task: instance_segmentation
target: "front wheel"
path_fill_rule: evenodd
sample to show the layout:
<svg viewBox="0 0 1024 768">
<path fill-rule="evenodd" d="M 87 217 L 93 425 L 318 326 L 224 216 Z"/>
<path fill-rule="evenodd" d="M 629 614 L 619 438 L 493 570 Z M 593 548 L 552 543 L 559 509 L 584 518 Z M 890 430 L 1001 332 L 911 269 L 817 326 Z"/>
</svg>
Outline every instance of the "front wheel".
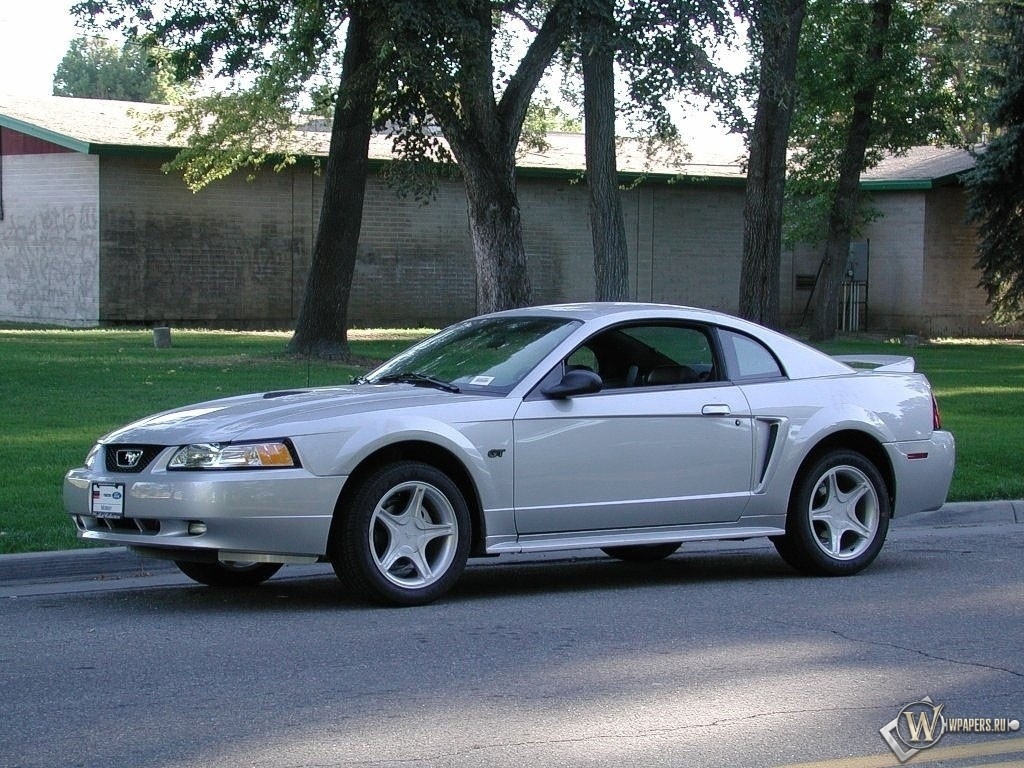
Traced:
<svg viewBox="0 0 1024 768">
<path fill-rule="evenodd" d="M 205 562 L 175 561 L 175 565 L 187 576 L 197 582 L 213 587 L 250 587 L 255 586 L 270 578 L 278 572 L 283 564 L 279 563 L 235 562 Z"/>
<path fill-rule="evenodd" d="M 864 569 L 875 559 L 882 547 L 887 533 L 891 511 L 887 487 L 877 467 L 864 456 L 854 451 L 838 450 L 825 454 L 811 465 L 796 484 L 788 512 L 785 536 L 772 538 L 777 551 L 789 564 L 806 573 L 817 575 L 852 575 Z"/>
<path fill-rule="evenodd" d="M 445 474 L 431 465 L 412 461 L 402 461 L 383 467 L 365 480 L 338 515 L 332 534 L 332 565 L 339 578 L 365 597 L 381 602 L 396 605 L 420 605 L 432 602 L 447 592 L 460 576 L 468 558 L 471 522 L 467 504 L 457 485 Z"/>
</svg>

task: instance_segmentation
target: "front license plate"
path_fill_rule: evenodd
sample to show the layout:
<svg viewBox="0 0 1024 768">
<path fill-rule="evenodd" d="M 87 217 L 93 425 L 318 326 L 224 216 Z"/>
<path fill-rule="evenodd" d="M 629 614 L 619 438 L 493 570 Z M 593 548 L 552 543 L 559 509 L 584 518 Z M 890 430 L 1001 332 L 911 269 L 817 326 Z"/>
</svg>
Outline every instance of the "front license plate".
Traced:
<svg viewBox="0 0 1024 768">
<path fill-rule="evenodd" d="M 118 483 L 93 483 L 91 497 L 91 512 L 93 516 L 103 518 L 120 518 L 124 516 L 124 484 Z"/>
</svg>

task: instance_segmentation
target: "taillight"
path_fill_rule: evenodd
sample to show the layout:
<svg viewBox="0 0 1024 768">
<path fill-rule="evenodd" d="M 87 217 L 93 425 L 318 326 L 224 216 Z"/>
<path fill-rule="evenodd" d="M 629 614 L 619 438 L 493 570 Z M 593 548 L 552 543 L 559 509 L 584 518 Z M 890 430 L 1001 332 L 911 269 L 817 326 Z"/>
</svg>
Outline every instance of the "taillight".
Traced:
<svg viewBox="0 0 1024 768">
<path fill-rule="evenodd" d="M 933 425 L 933 430 L 938 430 L 942 428 L 941 416 L 938 404 L 934 394 L 932 394 Z"/>
</svg>

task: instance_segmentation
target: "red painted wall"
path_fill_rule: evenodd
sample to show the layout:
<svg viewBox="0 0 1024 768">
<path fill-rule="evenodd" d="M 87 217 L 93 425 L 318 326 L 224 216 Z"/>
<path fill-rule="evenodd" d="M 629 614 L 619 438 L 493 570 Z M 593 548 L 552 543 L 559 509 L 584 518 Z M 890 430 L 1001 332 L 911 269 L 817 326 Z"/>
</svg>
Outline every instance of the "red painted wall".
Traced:
<svg viewBox="0 0 1024 768">
<path fill-rule="evenodd" d="M 5 156 L 61 153 L 72 152 L 75 151 L 25 134 L 5 127 L 0 127 L 0 154 Z"/>
</svg>

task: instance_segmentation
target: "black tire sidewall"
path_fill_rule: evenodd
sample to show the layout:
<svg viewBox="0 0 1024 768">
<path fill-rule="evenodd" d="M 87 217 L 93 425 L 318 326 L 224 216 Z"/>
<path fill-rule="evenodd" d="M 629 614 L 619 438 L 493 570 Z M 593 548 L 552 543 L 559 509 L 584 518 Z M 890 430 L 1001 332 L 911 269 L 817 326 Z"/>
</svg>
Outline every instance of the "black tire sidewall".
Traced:
<svg viewBox="0 0 1024 768">
<path fill-rule="evenodd" d="M 335 528 L 335 540 L 332 544 L 332 561 L 337 575 L 360 595 L 379 603 L 404 606 L 421 605 L 434 601 L 450 590 L 463 571 L 468 558 L 471 536 L 471 520 L 467 504 L 460 489 L 445 473 L 429 464 L 413 461 L 400 461 L 383 467 L 366 478 L 355 491 L 349 502 L 340 512 L 344 517 Z M 378 569 L 371 552 L 370 522 L 377 504 L 395 487 L 406 482 L 421 482 L 431 485 L 444 495 L 454 511 L 457 529 L 455 554 L 445 573 L 428 585 L 415 588 L 403 587 L 388 580 Z"/>
<path fill-rule="evenodd" d="M 799 479 L 793 492 L 787 517 L 786 537 L 776 543 L 776 548 L 788 563 L 806 572 L 820 575 L 841 576 L 855 574 L 870 565 L 880 552 L 885 540 L 891 515 L 891 509 L 887 486 L 877 467 L 860 453 L 848 450 L 836 450 L 827 453 L 812 463 Z M 842 466 L 850 466 L 862 472 L 871 484 L 878 501 L 879 518 L 874 537 L 865 551 L 853 558 L 841 560 L 831 557 L 821 549 L 817 542 L 809 515 L 811 495 L 823 476 L 833 469 Z"/>
<path fill-rule="evenodd" d="M 218 562 L 208 562 L 174 561 L 178 568 L 187 576 L 193 580 L 211 587 L 229 588 L 255 587 L 271 577 L 284 565 L 280 563 L 254 563 L 241 568 L 235 567 Z"/>
</svg>

